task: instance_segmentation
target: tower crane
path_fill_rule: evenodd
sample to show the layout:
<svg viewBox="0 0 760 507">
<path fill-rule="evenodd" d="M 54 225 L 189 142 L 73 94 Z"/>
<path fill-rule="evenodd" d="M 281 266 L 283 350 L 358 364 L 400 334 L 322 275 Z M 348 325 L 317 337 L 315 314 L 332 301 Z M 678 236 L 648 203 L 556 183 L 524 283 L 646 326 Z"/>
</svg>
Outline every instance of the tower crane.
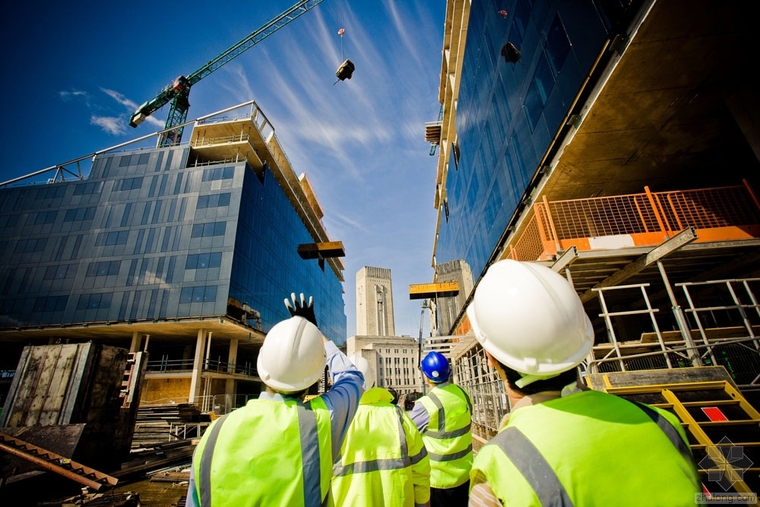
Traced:
<svg viewBox="0 0 760 507">
<path fill-rule="evenodd" d="M 300 0 L 294 5 L 260 27 L 188 76 L 179 76 L 170 84 L 165 87 L 152 99 L 142 104 L 130 118 L 129 125 L 134 128 L 156 111 L 171 101 L 170 111 L 166 121 L 165 130 L 161 135 L 158 142 L 159 146 L 171 146 L 180 143 L 183 127 L 174 128 L 185 123 L 189 107 L 189 93 L 192 86 L 242 53 L 319 4 L 324 0 Z"/>
</svg>

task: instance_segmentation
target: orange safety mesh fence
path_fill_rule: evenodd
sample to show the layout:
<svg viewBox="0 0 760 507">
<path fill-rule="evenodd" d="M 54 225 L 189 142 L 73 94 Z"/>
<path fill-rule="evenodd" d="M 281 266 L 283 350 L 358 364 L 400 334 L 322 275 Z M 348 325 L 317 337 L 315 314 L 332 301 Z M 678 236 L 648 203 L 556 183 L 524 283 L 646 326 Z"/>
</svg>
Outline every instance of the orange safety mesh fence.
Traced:
<svg viewBox="0 0 760 507">
<path fill-rule="evenodd" d="M 509 248 L 509 257 L 518 260 L 547 260 L 562 249 L 560 241 L 584 238 L 623 235 L 639 235 L 661 232 L 668 234 L 676 233 L 688 227 L 694 227 L 699 230 L 729 227 L 760 226 L 760 208 L 749 186 L 733 186 L 683 191 L 652 192 L 606 197 L 536 203 L 533 208 L 534 212 L 521 235 Z"/>
<path fill-rule="evenodd" d="M 510 249 L 509 257 L 516 260 L 537 260 L 542 254 L 544 250 L 538 224 L 535 214 L 530 220 L 525 230 L 519 239 Z"/>
<path fill-rule="evenodd" d="M 675 192 L 664 192 L 653 194 L 658 206 L 666 220 L 667 226 L 670 230 L 678 231 L 690 226 L 700 229 L 704 229 L 731 226 L 751 225 L 760 223 L 760 212 L 745 187 L 739 186 Z"/>
<path fill-rule="evenodd" d="M 560 239 L 594 237 L 636 233 L 652 232 L 660 229 L 654 211 L 650 206 L 645 193 L 619 196 L 576 200 L 549 202 L 549 210 L 554 224 L 556 237 Z M 543 208 L 540 214 L 545 214 Z M 544 206 L 540 203 L 537 208 Z"/>
</svg>

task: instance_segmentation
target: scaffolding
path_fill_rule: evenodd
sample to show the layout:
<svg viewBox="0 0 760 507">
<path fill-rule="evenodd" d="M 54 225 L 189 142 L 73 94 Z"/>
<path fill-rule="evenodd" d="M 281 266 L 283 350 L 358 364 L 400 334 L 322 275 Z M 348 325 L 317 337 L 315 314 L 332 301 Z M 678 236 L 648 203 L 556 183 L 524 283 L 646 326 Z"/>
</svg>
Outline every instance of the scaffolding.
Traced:
<svg viewBox="0 0 760 507">
<path fill-rule="evenodd" d="M 637 194 L 563 201 L 539 201 L 525 224 L 504 248 L 502 258 L 542 262 L 566 276 L 581 294 L 584 305 L 595 326 L 596 344 L 578 371 L 583 376 L 602 373 L 723 366 L 748 402 L 760 407 L 760 278 L 746 277 L 731 278 L 733 265 L 728 263 L 730 249 L 742 249 L 747 272 L 756 272 L 757 240 L 760 235 L 760 203 L 746 180 L 743 185 L 693 190 Z M 463 311 L 452 338 L 455 381 L 470 391 L 477 408 L 472 416 L 475 447 L 496 435 L 509 408 L 503 385 L 472 335 L 470 323 Z M 694 269 L 687 274 L 682 262 L 674 261 L 666 267 L 663 258 L 691 243 L 700 244 L 692 249 Z M 582 252 L 598 264 L 593 266 L 565 260 L 564 254 Z M 725 278 L 713 276 L 720 271 L 704 259 L 713 253 Z M 671 275 L 679 283 L 670 283 Z"/>
</svg>

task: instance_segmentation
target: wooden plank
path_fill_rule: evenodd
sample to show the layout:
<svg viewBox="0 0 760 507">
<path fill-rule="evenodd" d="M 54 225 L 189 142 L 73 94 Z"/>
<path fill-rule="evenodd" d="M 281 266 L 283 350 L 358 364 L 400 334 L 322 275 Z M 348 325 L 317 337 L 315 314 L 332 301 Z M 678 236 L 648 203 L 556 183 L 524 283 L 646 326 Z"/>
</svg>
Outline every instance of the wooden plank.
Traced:
<svg viewBox="0 0 760 507">
<path fill-rule="evenodd" d="M 695 367 L 668 369 L 646 370 L 639 370 L 623 372 L 593 373 L 586 376 L 587 383 L 592 389 L 604 391 L 608 386 L 617 387 L 656 385 L 716 381 L 726 381 L 735 386 L 734 382 L 723 366 L 711 366 L 709 367 Z"/>
<path fill-rule="evenodd" d="M 66 394 L 69 388 L 69 382 L 72 374 L 71 370 L 79 348 L 75 345 L 58 347 L 42 347 L 40 352 L 46 352 L 46 364 L 53 363 L 54 370 L 46 384 L 39 383 L 36 395 L 42 397 L 42 405 L 37 423 L 43 426 L 66 423 L 71 421 L 60 421 L 61 410 L 64 404 Z M 53 354 L 57 348 L 59 354 Z"/>
</svg>

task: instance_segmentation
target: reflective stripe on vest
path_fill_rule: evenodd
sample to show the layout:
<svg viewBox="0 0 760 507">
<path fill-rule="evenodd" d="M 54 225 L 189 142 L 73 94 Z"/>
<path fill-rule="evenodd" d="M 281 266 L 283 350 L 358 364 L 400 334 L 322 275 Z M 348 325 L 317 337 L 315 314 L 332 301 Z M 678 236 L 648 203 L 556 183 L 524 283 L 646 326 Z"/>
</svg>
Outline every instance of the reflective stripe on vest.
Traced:
<svg viewBox="0 0 760 507">
<path fill-rule="evenodd" d="M 495 436 L 488 445 L 495 445 L 499 447 L 523 476 L 537 495 L 542 506 L 569 507 L 573 505 L 565 489 L 552 468 L 532 442 L 516 427 L 508 427 Z"/>
<path fill-rule="evenodd" d="M 542 506 L 573 506 L 572 501 L 552 468 L 532 442 L 517 427 L 509 427 L 495 436 L 490 443 L 499 447 L 524 477 L 537 495 Z M 674 426 L 657 412 L 645 405 L 638 402 L 631 401 L 639 408 L 650 417 L 665 434 L 687 462 L 693 459 L 691 452 Z"/>
<path fill-rule="evenodd" d="M 533 504 L 536 499 L 541 505 L 571 506 L 574 500 L 580 504 L 595 504 L 644 505 L 656 498 L 656 503 L 664 505 L 690 505 L 699 489 L 698 475 L 694 463 L 690 450 L 677 428 L 676 422 L 652 407 L 595 391 L 584 392 L 516 410 L 505 428 L 480 450 L 473 466 L 475 476 L 484 475 L 493 492 L 504 504 Z M 636 450 L 627 450 L 641 473 L 622 477 L 617 481 L 614 457 L 625 451 L 628 441 Z M 598 457 L 598 463 L 583 472 L 567 465 L 574 463 L 585 463 Z M 643 419 L 626 406 L 635 406 L 648 417 Z M 639 482 L 648 482 L 657 492 L 640 487 Z M 562 439 L 568 439 L 573 443 L 565 446 Z M 603 435 L 598 442 L 594 435 Z M 531 438 L 541 446 L 541 451 Z M 518 480 L 518 473 L 525 482 Z"/>
<path fill-rule="evenodd" d="M 472 462 L 472 441 L 471 426 L 472 404 L 468 395 L 463 389 L 455 384 L 448 384 L 444 386 L 437 386 L 420 401 L 430 417 L 427 427 L 421 434 L 431 462 L 430 484 L 432 488 L 445 489 L 456 487 L 467 482 Z"/>
<path fill-rule="evenodd" d="M 432 431 L 429 428 L 425 430 L 425 435 L 434 438 L 453 438 L 460 437 L 467 434 L 472 427 L 472 422 L 468 423 L 464 428 L 452 431 L 444 431 L 446 428 L 446 409 L 444 409 L 440 399 L 431 391 L 428 395 L 438 409 L 438 431 Z M 467 412 L 472 417 L 472 404 L 463 390 L 462 394 L 467 405 Z M 461 392 L 462 388 L 456 386 Z"/>
<path fill-rule="evenodd" d="M 399 406 L 395 406 L 398 417 L 398 428 L 400 444 L 401 457 L 390 459 L 382 459 L 352 463 L 348 465 L 343 465 L 343 460 L 342 455 L 333 468 L 333 476 L 338 477 L 342 477 L 357 473 L 367 473 L 382 470 L 389 470 L 402 469 L 418 462 L 424 457 L 424 448 L 414 457 L 409 456 L 407 440 L 403 425 L 403 411 Z"/>
<path fill-rule="evenodd" d="M 211 465 L 213 454 L 213 450 L 215 446 L 218 435 L 223 423 L 227 416 L 227 414 L 218 420 L 216 424 L 212 427 L 206 444 L 204 448 L 201 458 L 199 474 L 201 480 L 199 485 L 201 493 L 201 507 L 211 507 Z"/>
<path fill-rule="evenodd" d="M 635 401 L 631 401 L 647 414 L 665 434 L 682 456 L 687 462 L 693 462 L 694 458 L 690 449 L 686 444 L 674 426 L 660 414 L 650 407 Z"/>
<path fill-rule="evenodd" d="M 300 462 L 302 467 L 303 487 L 303 505 L 309 507 L 319 507 L 322 503 L 322 492 L 327 493 L 330 477 L 330 466 L 332 451 L 329 443 L 329 417 L 325 403 L 319 397 L 306 404 L 292 401 L 286 403 L 296 409 L 301 453 Z M 193 462 L 196 469 L 198 496 L 202 507 L 212 507 L 212 460 L 223 424 L 231 414 L 227 414 L 218 420 L 204 437 L 201 456 L 194 456 Z M 314 407 L 324 411 L 318 420 Z M 328 433 L 326 438 L 320 439 L 320 431 Z M 324 471 L 320 465 L 323 461 L 327 464 Z M 244 406 L 241 410 L 246 410 Z"/>
<path fill-rule="evenodd" d="M 309 405 L 298 404 L 298 416 L 302 454 L 304 489 L 304 505 L 321 505 L 319 441 L 316 416 Z"/>
</svg>

